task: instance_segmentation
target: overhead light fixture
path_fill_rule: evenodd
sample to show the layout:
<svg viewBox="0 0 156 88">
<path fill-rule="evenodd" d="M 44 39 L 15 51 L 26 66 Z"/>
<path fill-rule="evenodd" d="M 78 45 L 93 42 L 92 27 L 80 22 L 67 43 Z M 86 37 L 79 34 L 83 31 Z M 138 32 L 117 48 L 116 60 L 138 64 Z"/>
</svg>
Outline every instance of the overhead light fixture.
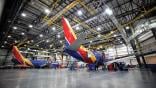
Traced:
<svg viewBox="0 0 156 88">
<path fill-rule="evenodd" d="M 113 31 L 109 32 L 112 34 L 115 32 Z"/>
<path fill-rule="evenodd" d="M 49 41 L 50 40 L 46 40 L 47 44 Z"/>
<path fill-rule="evenodd" d="M 82 14 L 83 14 L 81 10 L 78 10 L 77 13 L 80 17 Z"/>
<path fill-rule="evenodd" d="M 144 27 L 144 24 L 141 24 L 141 27 Z"/>
<path fill-rule="evenodd" d="M 9 23 L 12 21 L 8 20 L 8 24 Z"/>
<path fill-rule="evenodd" d="M 129 26 L 127 26 L 126 29 L 129 29 Z"/>
<path fill-rule="evenodd" d="M 9 35 L 8 38 L 11 38 L 11 35 Z"/>
<path fill-rule="evenodd" d="M 40 45 L 35 45 L 38 47 Z"/>
<path fill-rule="evenodd" d="M 13 41 L 16 43 L 17 43 L 17 40 Z"/>
<path fill-rule="evenodd" d="M 32 39 L 31 42 L 34 42 Z"/>
<path fill-rule="evenodd" d="M 28 27 L 31 28 L 34 26 L 30 24 L 29 23 Z"/>
<path fill-rule="evenodd" d="M 99 48 L 103 48 L 102 44 L 101 46 L 100 44 Z"/>
<path fill-rule="evenodd" d="M 43 34 L 38 35 L 41 37 L 43 37 Z"/>
<path fill-rule="evenodd" d="M 22 31 L 21 35 L 25 35 L 24 31 L 23 33 Z"/>
<path fill-rule="evenodd" d="M 27 49 L 30 50 L 30 48 Z"/>
<path fill-rule="evenodd" d="M 115 37 L 118 35 L 114 34 L 114 38 Z"/>
<path fill-rule="evenodd" d="M 57 38 L 60 38 L 61 37 L 59 33 L 57 36 Z"/>
<path fill-rule="evenodd" d="M 64 41 L 60 40 L 60 44 L 61 43 Z"/>
<path fill-rule="evenodd" d="M 78 26 L 77 25 L 76 30 L 79 30 L 81 28 Z"/>
<path fill-rule="evenodd" d="M 53 45 L 50 45 L 50 49 L 52 46 Z"/>
<path fill-rule="evenodd" d="M 28 45 L 30 42 L 31 41 L 27 41 Z"/>
<path fill-rule="evenodd" d="M 102 36 L 100 35 L 96 36 L 99 38 Z"/>
<path fill-rule="evenodd" d="M 3 44 L 1 47 L 4 48 Z"/>
<path fill-rule="evenodd" d="M 21 15 L 22 17 L 26 17 L 27 16 L 26 13 L 22 13 Z"/>
<path fill-rule="evenodd" d="M 7 41 L 3 42 L 6 44 L 7 44 Z"/>
<path fill-rule="evenodd" d="M 111 15 L 113 14 L 112 10 L 110 8 L 106 8 L 105 13 L 110 16 Z"/>
<path fill-rule="evenodd" d="M 50 10 L 46 8 L 45 11 L 46 14 L 49 14 L 50 12 Z"/>
<path fill-rule="evenodd" d="M 88 41 L 91 43 L 92 43 L 92 41 Z"/>
<path fill-rule="evenodd" d="M 54 27 L 52 27 L 52 30 L 55 31 L 57 29 Z"/>
<path fill-rule="evenodd" d="M 99 27 L 98 26 L 97 31 L 101 31 L 101 28 Z"/>
<path fill-rule="evenodd" d="M 15 26 L 12 28 L 16 30 L 18 28 Z"/>
</svg>

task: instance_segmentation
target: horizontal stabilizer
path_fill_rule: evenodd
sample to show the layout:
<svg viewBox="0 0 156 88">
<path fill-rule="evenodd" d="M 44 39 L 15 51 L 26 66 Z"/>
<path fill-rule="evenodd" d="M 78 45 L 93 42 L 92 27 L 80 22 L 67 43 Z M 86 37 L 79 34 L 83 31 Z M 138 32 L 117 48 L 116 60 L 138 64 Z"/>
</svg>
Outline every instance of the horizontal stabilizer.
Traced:
<svg viewBox="0 0 156 88">
<path fill-rule="evenodd" d="M 84 42 L 85 41 L 81 38 L 82 39 L 77 39 L 67 48 L 70 50 L 77 51 L 79 48 Z"/>
</svg>

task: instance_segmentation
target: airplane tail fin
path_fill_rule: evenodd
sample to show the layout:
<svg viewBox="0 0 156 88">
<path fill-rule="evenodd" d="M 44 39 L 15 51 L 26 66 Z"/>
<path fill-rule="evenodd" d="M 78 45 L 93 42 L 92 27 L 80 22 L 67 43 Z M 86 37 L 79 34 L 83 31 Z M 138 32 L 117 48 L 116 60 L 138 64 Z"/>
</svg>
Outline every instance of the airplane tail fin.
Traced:
<svg viewBox="0 0 156 88">
<path fill-rule="evenodd" d="M 69 46 L 74 43 L 74 41 L 77 39 L 76 35 L 73 30 L 68 21 L 66 18 L 62 17 L 62 24 L 65 38 L 66 42 L 66 46 Z"/>
<path fill-rule="evenodd" d="M 29 60 L 25 58 L 24 57 L 20 52 L 18 48 L 15 46 L 13 46 L 12 52 L 15 59 L 22 65 L 24 65 L 33 66 L 33 65 L 30 60 Z"/>
<path fill-rule="evenodd" d="M 85 39 L 81 38 L 78 39 L 72 28 L 67 19 L 63 17 L 62 20 L 62 24 L 65 38 L 66 42 L 65 47 L 68 47 L 68 49 L 76 51 L 82 44 L 84 41 L 84 40 Z"/>
</svg>

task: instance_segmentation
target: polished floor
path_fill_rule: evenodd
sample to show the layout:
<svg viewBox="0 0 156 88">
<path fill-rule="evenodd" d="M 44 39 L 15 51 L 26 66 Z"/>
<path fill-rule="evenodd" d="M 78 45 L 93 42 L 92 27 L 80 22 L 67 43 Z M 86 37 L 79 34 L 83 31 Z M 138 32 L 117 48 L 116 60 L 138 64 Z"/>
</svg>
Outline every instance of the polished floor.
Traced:
<svg viewBox="0 0 156 88">
<path fill-rule="evenodd" d="M 66 69 L 57 70 L 51 69 L 27 69 L 25 70 L 14 69 L 10 70 L 0 70 L 0 88 L 156 88 L 156 74 L 152 73 L 148 71 L 143 71 L 135 70 L 127 72 L 109 72 L 105 71 L 93 72 L 87 72 L 86 70 L 74 71 L 69 71 Z"/>
</svg>

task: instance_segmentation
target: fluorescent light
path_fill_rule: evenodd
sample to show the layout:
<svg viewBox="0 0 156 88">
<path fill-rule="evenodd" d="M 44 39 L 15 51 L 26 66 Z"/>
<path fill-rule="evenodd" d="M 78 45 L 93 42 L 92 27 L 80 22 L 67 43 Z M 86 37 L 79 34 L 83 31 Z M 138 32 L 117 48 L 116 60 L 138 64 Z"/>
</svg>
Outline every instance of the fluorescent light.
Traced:
<svg viewBox="0 0 156 88">
<path fill-rule="evenodd" d="M 81 10 L 78 10 L 77 13 L 80 17 L 82 14 L 83 14 Z"/>
<path fill-rule="evenodd" d="M 103 48 L 102 44 L 101 46 L 100 44 L 99 48 Z"/>
<path fill-rule="evenodd" d="M 105 13 L 109 15 L 109 16 L 113 14 L 112 10 L 110 8 L 106 8 Z"/>
<path fill-rule="evenodd" d="M 52 47 L 52 45 L 49 46 Z"/>
<path fill-rule="evenodd" d="M 49 41 L 50 40 L 46 40 L 47 44 Z"/>
<path fill-rule="evenodd" d="M 30 43 L 30 41 L 27 41 L 27 43 Z"/>
<path fill-rule="evenodd" d="M 28 27 L 31 28 L 34 26 L 30 24 L 29 25 Z"/>
<path fill-rule="evenodd" d="M 101 37 L 101 35 L 96 36 L 99 37 Z"/>
<path fill-rule="evenodd" d="M 50 10 L 49 9 L 45 9 L 45 13 L 48 14 L 50 13 Z"/>
<path fill-rule="evenodd" d="M 55 31 L 57 29 L 54 27 L 52 27 L 52 30 Z"/>
<path fill-rule="evenodd" d="M 7 41 L 3 42 L 6 44 L 7 44 Z"/>
<path fill-rule="evenodd" d="M 77 25 L 76 30 L 79 30 L 81 28 L 78 26 Z"/>
<path fill-rule="evenodd" d="M 11 35 L 9 35 L 8 38 L 11 38 Z"/>
<path fill-rule="evenodd" d="M 13 29 L 17 29 L 16 25 L 15 27 L 14 25 Z"/>
<path fill-rule="evenodd" d="M 58 33 L 57 37 L 60 38 L 61 37 Z"/>
<path fill-rule="evenodd" d="M 27 16 L 26 13 L 22 13 L 21 15 L 22 17 L 26 17 Z"/>
<path fill-rule="evenodd" d="M 60 42 L 61 43 L 62 43 L 61 39 Z"/>
<path fill-rule="evenodd" d="M 17 40 L 13 41 L 16 43 L 17 43 Z"/>
<path fill-rule="evenodd" d="M 127 26 L 126 29 L 129 29 L 129 26 Z"/>
<path fill-rule="evenodd" d="M 34 42 L 32 39 L 31 42 Z"/>
<path fill-rule="evenodd" d="M 118 35 L 114 34 L 114 38 L 115 37 Z"/>
<path fill-rule="evenodd" d="M 41 37 L 43 37 L 43 34 L 38 35 Z"/>
<path fill-rule="evenodd" d="M 98 26 L 97 31 L 101 31 L 101 28 L 99 27 Z"/>
<path fill-rule="evenodd" d="M 115 31 L 111 31 L 111 34 L 115 33 L 113 32 Z"/>
<path fill-rule="evenodd" d="M 23 33 L 22 31 L 21 35 L 25 35 L 24 31 Z"/>
</svg>

